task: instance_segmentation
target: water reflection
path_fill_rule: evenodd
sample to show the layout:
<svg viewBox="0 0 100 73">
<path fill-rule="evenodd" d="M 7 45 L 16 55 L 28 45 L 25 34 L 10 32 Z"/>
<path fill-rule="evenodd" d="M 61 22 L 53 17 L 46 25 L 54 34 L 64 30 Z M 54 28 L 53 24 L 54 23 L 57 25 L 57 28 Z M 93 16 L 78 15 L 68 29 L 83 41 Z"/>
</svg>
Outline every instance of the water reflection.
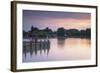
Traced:
<svg viewBox="0 0 100 73">
<path fill-rule="evenodd" d="M 62 48 L 63 46 L 64 48 L 65 42 L 65 38 L 57 38 L 57 43 L 58 47 Z"/>
<path fill-rule="evenodd" d="M 36 41 L 38 42 L 30 41 L 23 41 L 23 62 L 32 62 L 47 61 L 53 61 L 68 60 L 79 60 L 90 59 L 91 57 L 91 41 L 90 39 L 82 38 L 55 38 L 47 40 L 44 39 Z"/>
<path fill-rule="evenodd" d="M 50 42 L 51 41 L 47 40 L 43 39 L 45 40 L 40 40 L 36 42 L 32 41 L 23 41 L 23 52 L 26 58 L 28 51 L 30 54 L 30 56 L 32 56 L 34 52 L 35 55 L 37 55 L 39 51 L 40 54 L 44 53 L 48 55 L 50 47 Z"/>
</svg>

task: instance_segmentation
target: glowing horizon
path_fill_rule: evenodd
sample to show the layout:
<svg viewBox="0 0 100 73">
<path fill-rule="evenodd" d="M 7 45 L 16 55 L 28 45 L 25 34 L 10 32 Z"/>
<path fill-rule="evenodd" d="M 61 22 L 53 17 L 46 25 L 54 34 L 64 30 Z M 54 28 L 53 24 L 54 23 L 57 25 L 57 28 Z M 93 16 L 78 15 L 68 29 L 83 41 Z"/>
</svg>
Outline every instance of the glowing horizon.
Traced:
<svg viewBox="0 0 100 73">
<path fill-rule="evenodd" d="M 44 28 L 48 27 L 54 31 L 58 29 L 57 28 L 63 27 L 65 29 L 77 29 L 79 30 L 89 28 L 91 27 L 91 15 L 90 13 L 86 13 L 72 12 L 61 12 L 47 11 L 42 11 L 28 10 L 23 10 L 23 30 L 27 31 L 30 30 L 31 26 L 38 27 L 36 28 L 42 29 L 46 29 Z"/>
</svg>

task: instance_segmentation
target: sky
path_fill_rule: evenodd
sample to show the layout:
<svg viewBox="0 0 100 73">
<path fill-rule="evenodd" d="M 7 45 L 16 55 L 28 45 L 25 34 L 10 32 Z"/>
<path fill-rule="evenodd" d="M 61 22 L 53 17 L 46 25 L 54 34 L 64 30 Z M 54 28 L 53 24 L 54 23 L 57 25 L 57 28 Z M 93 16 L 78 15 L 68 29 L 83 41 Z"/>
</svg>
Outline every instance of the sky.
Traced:
<svg viewBox="0 0 100 73">
<path fill-rule="evenodd" d="M 30 10 L 23 10 L 23 30 L 28 31 L 30 30 L 31 26 L 38 27 L 36 28 L 42 29 L 46 29 L 44 28 L 48 27 L 54 31 L 56 31 L 58 28 L 63 27 L 65 29 L 76 29 L 80 30 L 88 28 L 92 27 L 91 26 L 91 13 L 74 12 L 65 12 L 51 11 L 44 11 Z"/>
</svg>

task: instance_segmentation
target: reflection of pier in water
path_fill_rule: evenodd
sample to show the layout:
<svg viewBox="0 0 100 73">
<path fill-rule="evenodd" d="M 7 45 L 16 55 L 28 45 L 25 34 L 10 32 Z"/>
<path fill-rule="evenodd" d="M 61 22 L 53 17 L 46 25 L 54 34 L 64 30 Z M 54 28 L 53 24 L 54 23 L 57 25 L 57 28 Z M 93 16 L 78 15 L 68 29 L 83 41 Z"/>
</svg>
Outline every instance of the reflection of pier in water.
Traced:
<svg viewBox="0 0 100 73">
<path fill-rule="evenodd" d="M 23 41 L 23 52 L 25 55 L 26 58 L 26 54 L 29 52 L 32 57 L 33 53 L 36 55 L 40 53 L 41 54 L 45 53 L 46 54 L 48 55 L 50 47 L 50 41 L 45 39 L 41 40 L 35 41 Z"/>
</svg>

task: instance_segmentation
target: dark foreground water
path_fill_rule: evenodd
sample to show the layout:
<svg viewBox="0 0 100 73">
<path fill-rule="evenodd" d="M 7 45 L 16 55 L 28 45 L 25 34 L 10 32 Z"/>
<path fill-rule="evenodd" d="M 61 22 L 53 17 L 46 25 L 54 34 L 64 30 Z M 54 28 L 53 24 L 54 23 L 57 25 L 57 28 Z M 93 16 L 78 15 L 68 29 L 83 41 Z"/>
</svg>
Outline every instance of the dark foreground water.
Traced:
<svg viewBox="0 0 100 73">
<path fill-rule="evenodd" d="M 58 61 L 63 60 L 61 61 L 66 60 L 79 60 L 90 59 L 91 55 L 91 44 L 90 39 L 73 38 L 72 38 L 67 38 L 69 39 L 49 39 L 49 41 L 45 41 L 40 43 L 41 42 L 37 43 L 32 43 L 28 41 L 28 43 L 26 40 L 26 44 L 24 40 L 23 44 L 23 62 L 36 62 L 51 61 Z"/>
</svg>

